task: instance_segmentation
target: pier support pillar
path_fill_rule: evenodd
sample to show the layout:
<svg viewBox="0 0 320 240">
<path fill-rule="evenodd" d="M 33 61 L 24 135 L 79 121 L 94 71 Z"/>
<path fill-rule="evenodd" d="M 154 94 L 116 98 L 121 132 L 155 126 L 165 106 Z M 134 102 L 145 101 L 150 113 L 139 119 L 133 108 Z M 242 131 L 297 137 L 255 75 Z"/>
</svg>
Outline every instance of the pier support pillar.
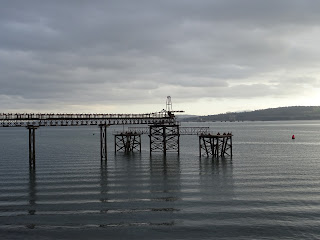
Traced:
<svg viewBox="0 0 320 240">
<path fill-rule="evenodd" d="M 110 126 L 105 124 L 101 124 L 99 125 L 100 129 L 100 148 L 101 158 L 101 162 L 107 160 L 107 127 Z"/>
<path fill-rule="evenodd" d="M 180 140 L 179 125 L 150 125 L 149 127 L 150 149 L 150 155 L 152 152 L 161 151 L 165 155 L 169 152 L 176 152 L 180 155 Z"/>
<path fill-rule="evenodd" d="M 27 128 L 29 131 L 29 167 L 31 168 L 35 168 L 35 130 L 39 127 L 33 126 L 28 126 Z"/>
</svg>

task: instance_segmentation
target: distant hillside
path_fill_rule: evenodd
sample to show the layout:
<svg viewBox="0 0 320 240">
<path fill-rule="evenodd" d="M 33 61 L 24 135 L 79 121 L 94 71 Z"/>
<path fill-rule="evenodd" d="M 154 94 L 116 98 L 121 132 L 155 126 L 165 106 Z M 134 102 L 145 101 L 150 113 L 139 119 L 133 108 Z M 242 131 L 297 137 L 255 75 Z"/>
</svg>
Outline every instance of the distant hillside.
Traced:
<svg viewBox="0 0 320 240">
<path fill-rule="evenodd" d="M 258 110 L 247 112 L 234 112 L 222 114 L 215 115 L 201 116 L 183 119 L 183 121 L 191 122 L 194 121 L 198 122 L 211 121 L 266 121 L 289 120 L 320 120 L 320 106 L 295 106 L 291 107 L 283 107 L 266 109 L 262 110 Z"/>
<path fill-rule="evenodd" d="M 182 121 L 186 120 L 184 119 L 195 118 L 199 116 L 195 115 L 190 115 L 184 114 L 186 115 L 181 114 L 179 115 L 175 115 L 177 119 L 177 120 Z"/>
</svg>

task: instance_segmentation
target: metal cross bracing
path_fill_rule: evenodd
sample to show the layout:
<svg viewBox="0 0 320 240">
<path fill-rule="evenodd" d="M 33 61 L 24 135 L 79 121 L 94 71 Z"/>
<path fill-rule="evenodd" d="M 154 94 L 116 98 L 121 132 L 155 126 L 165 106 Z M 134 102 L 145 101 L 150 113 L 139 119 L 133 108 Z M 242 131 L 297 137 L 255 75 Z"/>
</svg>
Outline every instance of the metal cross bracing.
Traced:
<svg viewBox="0 0 320 240">
<path fill-rule="evenodd" d="M 143 114 L 60 114 L 24 113 L 0 113 L 0 127 L 21 127 L 34 126 L 38 127 L 43 126 L 72 126 L 95 125 L 112 125 L 135 124 L 175 124 L 175 117 L 172 113 L 165 111 L 160 112 Z"/>
<path fill-rule="evenodd" d="M 203 156 L 202 151 L 204 152 L 204 156 L 210 157 L 209 156 L 217 158 L 221 157 L 225 157 L 226 155 L 232 157 L 232 136 L 234 136 L 230 133 L 225 133 L 221 135 L 219 134 L 214 135 L 210 134 L 203 134 L 199 135 L 199 151 L 200 157 Z"/>
<path fill-rule="evenodd" d="M 149 127 L 150 149 L 150 153 L 159 151 L 163 152 L 164 156 L 168 152 L 175 152 L 180 153 L 180 142 L 179 125 L 150 125 Z"/>
<path fill-rule="evenodd" d="M 182 135 L 196 135 L 205 134 L 209 133 L 209 127 L 181 127 L 180 125 L 179 130 L 179 134 Z M 131 132 L 135 132 L 141 134 L 149 134 L 149 127 L 128 127 L 128 130 Z"/>
<path fill-rule="evenodd" d="M 136 133 L 132 132 L 125 132 L 123 133 L 115 134 L 115 154 L 116 152 L 120 152 L 122 151 L 126 153 L 137 151 L 141 152 L 141 134 Z"/>
</svg>

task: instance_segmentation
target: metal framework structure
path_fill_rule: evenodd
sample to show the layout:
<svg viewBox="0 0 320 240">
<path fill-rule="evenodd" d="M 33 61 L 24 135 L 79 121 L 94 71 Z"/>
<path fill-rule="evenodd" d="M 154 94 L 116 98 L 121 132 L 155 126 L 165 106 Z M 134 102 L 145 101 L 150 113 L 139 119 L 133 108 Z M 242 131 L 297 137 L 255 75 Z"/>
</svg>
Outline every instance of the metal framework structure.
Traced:
<svg viewBox="0 0 320 240">
<path fill-rule="evenodd" d="M 150 125 L 149 127 L 150 149 L 150 153 L 159 151 L 163 152 L 164 156 L 168 152 L 176 152 L 180 155 L 180 142 L 179 125 Z"/>
<path fill-rule="evenodd" d="M 204 151 L 205 155 L 205 156 L 210 157 L 216 157 L 214 158 L 224 157 L 227 155 L 231 157 L 232 157 L 232 136 L 234 136 L 230 133 L 225 133 L 222 135 L 218 134 L 214 135 L 208 134 L 203 134 L 199 135 L 199 151 L 200 157 L 204 155 L 202 155 L 202 150 Z"/>
<path fill-rule="evenodd" d="M 193 135 L 208 134 L 209 132 L 209 127 L 183 127 L 179 126 L 179 134 L 182 135 Z M 141 134 L 149 134 L 150 132 L 150 128 L 148 127 L 128 127 L 128 130 L 131 132 L 135 132 Z"/>
<path fill-rule="evenodd" d="M 0 113 L 0 127 L 23 127 L 34 126 L 38 127 L 43 126 L 72 126 L 95 125 L 102 125 L 100 124 L 109 125 L 138 124 L 171 124 L 175 123 L 175 116 L 170 112 L 164 111 L 159 112 L 143 114 L 57 114 L 37 113 L 39 114 L 31 113 Z"/>
<path fill-rule="evenodd" d="M 114 135 L 115 139 L 115 153 L 123 151 L 123 152 L 127 153 L 136 151 L 141 152 L 141 134 L 134 132 L 125 132 L 117 134 Z"/>
<path fill-rule="evenodd" d="M 98 125 L 100 128 L 100 143 L 101 161 L 107 160 L 107 127 L 111 125 L 138 124 L 175 124 L 176 121 L 173 112 L 168 112 L 164 110 L 160 112 L 143 114 L 69 114 L 39 113 L 0 113 L 0 127 L 26 127 L 29 131 L 29 162 L 30 168 L 35 168 L 35 130 L 40 127 L 45 126 L 81 126 Z"/>
</svg>

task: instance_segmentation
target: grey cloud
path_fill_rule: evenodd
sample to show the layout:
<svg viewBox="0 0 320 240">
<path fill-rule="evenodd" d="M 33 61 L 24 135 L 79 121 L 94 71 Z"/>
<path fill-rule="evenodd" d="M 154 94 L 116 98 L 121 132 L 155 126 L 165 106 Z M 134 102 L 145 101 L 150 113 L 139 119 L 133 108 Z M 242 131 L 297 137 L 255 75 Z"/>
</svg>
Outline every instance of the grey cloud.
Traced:
<svg viewBox="0 0 320 240">
<path fill-rule="evenodd" d="M 260 96 L 287 96 L 294 93 L 298 85 L 289 73 L 281 78 L 271 76 L 278 71 L 304 71 L 317 68 L 320 64 L 318 42 L 320 37 L 319 14 L 320 2 L 309 0 L 302 1 L 294 0 L 267 1 L 261 0 L 214 0 L 110 1 L 4 1 L 0 10 L 0 85 L 1 103 L 6 102 L 6 98 L 28 101 L 35 106 L 34 100 L 48 104 L 47 98 L 56 103 L 62 101 L 66 104 L 102 103 L 106 104 L 129 101 L 139 103 L 165 97 L 170 94 L 182 99 L 215 98 L 252 98 Z M 308 79 L 308 87 L 319 86 L 318 80 L 310 74 L 302 78 Z"/>
</svg>

